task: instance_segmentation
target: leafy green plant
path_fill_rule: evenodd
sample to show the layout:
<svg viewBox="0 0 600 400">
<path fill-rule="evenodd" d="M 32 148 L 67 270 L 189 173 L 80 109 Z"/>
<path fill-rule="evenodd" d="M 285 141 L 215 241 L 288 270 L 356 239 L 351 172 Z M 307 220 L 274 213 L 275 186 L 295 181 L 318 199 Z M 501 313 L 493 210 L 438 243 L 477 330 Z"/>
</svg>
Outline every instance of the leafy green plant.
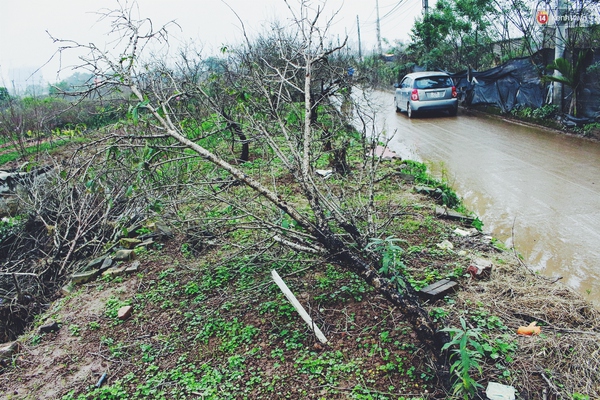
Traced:
<svg viewBox="0 0 600 400">
<path fill-rule="evenodd" d="M 569 109 L 569 113 L 577 117 L 578 91 L 582 81 L 582 76 L 585 71 L 585 60 L 588 54 L 588 50 L 584 51 L 580 51 L 576 58 L 571 61 L 561 57 L 556 59 L 550 64 L 547 67 L 548 69 L 560 72 L 560 75 L 556 76 L 552 75 L 546 75 L 543 77 L 544 81 L 550 81 L 564 84 L 572 88 L 572 94 Z"/>
<path fill-rule="evenodd" d="M 590 400 L 590 397 L 587 395 L 581 394 L 576 392 L 571 395 L 571 398 L 574 400 Z"/>
<path fill-rule="evenodd" d="M 9 237 L 17 233 L 22 228 L 26 221 L 26 219 L 22 216 L 18 216 L 14 217 L 4 217 L 0 219 L 0 244 Z"/>
<path fill-rule="evenodd" d="M 81 334 L 81 328 L 80 326 L 75 324 L 71 324 L 68 328 L 71 335 L 74 336 L 80 336 Z"/>
<path fill-rule="evenodd" d="M 453 391 L 454 395 L 462 396 L 465 400 L 470 398 L 475 393 L 477 389 L 483 387 L 474 378 L 472 374 L 474 370 L 482 373 L 481 361 L 484 354 L 484 350 L 479 342 L 480 338 L 480 328 L 468 328 L 465 319 L 461 317 L 460 320 L 461 324 L 461 328 L 449 327 L 441 330 L 450 333 L 451 340 L 443 346 L 442 350 L 453 349 L 449 359 L 456 359 L 450 368 L 450 372 L 456 375 L 457 379 L 453 387 Z"/>
<path fill-rule="evenodd" d="M 101 344 L 106 345 L 108 348 L 110 353 L 113 358 L 119 358 L 123 356 L 124 354 L 124 350 L 125 346 L 123 343 L 117 342 L 112 338 L 104 336 L 101 339 Z"/>
<path fill-rule="evenodd" d="M 534 109 L 532 113 L 533 117 L 539 119 L 546 119 L 555 117 L 558 113 L 560 108 L 556 105 L 552 104 L 544 104 L 542 107 Z"/>
<path fill-rule="evenodd" d="M 382 254 L 381 264 L 379 272 L 386 275 L 392 274 L 396 272 L 398 267 L 404 267 L 404 266 L 400 258 L 404 250 L 397 243 L 406 241 L 393 236 L 389 236 L 384 239 L 372 238 L 370 243 L 366 247 L 367 250 L 373 248 L 374 251 Z"/>
<path fill-rule="evenodd" d="M 479 218 L 480 217 L 477 217 L 473 220 L 472 225 L 475 229 L 476 229 L 481 232 L 483 228 L 484 224 Z"/>
<path fill-rule="evenodd" d="M 511 114 L 517 117 L 526 118 L 531 118 L 533 115 L 533 109 L 530 107 L 523 107 L 519 108 L 514 108 L 511 110 Z"/>
<path fill-rule="evenodd" d="M 30 342 L 32 346 L 36 346 L 41 343 L 41 342 L 43 335 L 33 335 L 30 340 Z"/>
<path fill-rule="evenodd" d="M 188 243 L 183 243 L 180 248 L 181 253 L 187 258 L 192 258 L 193 254 L 192 246 Z"/>
<path fill-rule="evenodd" d="M 587 137 L 591 136 L 592 135 L 594 131 L 600 131 L 600 123 L 596 122 L 593 123 L 584 125 L 583 130 L 583 135 Z"/>
<path fill-rule="evenodd" d="M 106 300 L 106 306 L 105 313 L 112 321 L 113 319 L 113 324 L 118 324 L 122 322 L 118 318 L 118 311 L 122 306 L 130 305 L 130 301 L 123 301 L 113 296 Z"/>
<path fill-rule="evenodd" d="M 92 321 L 88 323 L 88 328 L 93 331 L 101 329 L 100 328 L 100 323 L 96 321 Z"/>
<path fill-rule="evenodd" d="M 444 318 L 448 315 L 448 313 L 445 309 L 440 307 L 437 307 L 430 310 L 429 315 L 436 321 L 438 321 Z"/>
</svg>

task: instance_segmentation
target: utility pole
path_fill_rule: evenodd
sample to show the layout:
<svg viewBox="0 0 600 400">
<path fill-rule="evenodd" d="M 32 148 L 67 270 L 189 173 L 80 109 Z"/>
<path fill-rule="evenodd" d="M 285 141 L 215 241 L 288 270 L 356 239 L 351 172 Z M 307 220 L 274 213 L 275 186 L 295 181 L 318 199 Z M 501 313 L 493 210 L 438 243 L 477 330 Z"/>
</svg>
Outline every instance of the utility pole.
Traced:
<svg viewBox="0 0 600 400">
<path fill-rule="evenodd" d="M 377 21 L 376 25 L 377 29 L 377 36 L 378 48 L 379 56 L 380 56 L 384 53 L 382 52 L 381 35 L 380 22 L 379 7 L 378 0 L 376 0 L 376 13 Z"/>
<path fill-rule="evenodd" d="M 423 15 L 427 16 L 428 14 L 428 0 L 422 0 Z"/>
<path fill-rule="evenodd" d="M 563 7 L 563 0 L 557 0 L 555 19 L 555 33 L 554 37 L 555 53 L 555 60 L 564 56 L 565 44 L 565 25 L 562 17 L 565 15 Z M 553 98 L 552 100 L 553 104 L 558 105 L 562 111 L 563 88 L 563 84 L 555 81 L 553 84 Z M 562 76 L 558 70 L 554 70 L 554 76 L 558 77 Z"/>
<path fill-rule="evenodd" d="M 362 55 L 361 40 L 360 29 L 359 16 L 357 14 L 357 22 L 358 40 L 358 50 L 359 60 L 363 61 L 362 60 Z"/>
</svg>

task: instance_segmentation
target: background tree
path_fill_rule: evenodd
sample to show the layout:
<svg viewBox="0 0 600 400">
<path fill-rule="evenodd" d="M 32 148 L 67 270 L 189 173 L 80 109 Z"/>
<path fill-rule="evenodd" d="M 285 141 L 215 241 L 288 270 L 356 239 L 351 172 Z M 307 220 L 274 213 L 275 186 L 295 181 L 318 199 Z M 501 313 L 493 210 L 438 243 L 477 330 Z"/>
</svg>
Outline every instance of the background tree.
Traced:
<svg viewBox="0 0 600 400">
<path fill-rule="evenodd" d="M 544 78 L 547 81 L 556 82 L 567 85 L 572 89 L 570 105 L 569 106 L 568 113 L 574 116 L 577 116 L 577 105 L 578 91 L 580 88 L 582 75 L 585 71 L 586 64 L 585 64 L 588 53 L 587 51 L 581 51 L 573 63 L 564 58 L 559 58 L 553 61 L 547 68 L 551 70 L 556 70 L 560 72 L 560 76 L 549 75 L 545 75 Z"/>
<path fill-rule="evenodd" d="M 549 45 L 552 38 L 552 32 L 544 26 L 538 24 L 532 16 L 536 12 L 535 8 L 536 4 L 521 0 L 496 0 L 494 4 L 496 10 L 495 15 L 502 17 L 497 19 L 495 25 L 497 27 L 501 41 L 498 45 L 501 51 L 501 61 L 506 61 L 511 58 L 527 56 L 531 56 L 543 48 Z"/>
<path fill-rule="evenodd" d="M 490 46 L 497 38 L 496 31 L 491 28 L 495 10 L 490 0 L 465 0 L 449 1 L 443 0 L 437 2 L 435 7 L 421 19 L 416 21 L 411 32 L 412 43 L 408 48 L 417 58 L 419 64 L 429 69 L 442 69 L 452 71 L 465 70 L 469 65 L 477 69 L 492 66 L 494 59 L 493 52 L 489 51 Z"/>
<path fill-rule="evenodd" d="M 10 99 L 10 95 L 6 87 L 0 87 L 0 104 L 1 104 L 9 100 Z"/>
</svg>

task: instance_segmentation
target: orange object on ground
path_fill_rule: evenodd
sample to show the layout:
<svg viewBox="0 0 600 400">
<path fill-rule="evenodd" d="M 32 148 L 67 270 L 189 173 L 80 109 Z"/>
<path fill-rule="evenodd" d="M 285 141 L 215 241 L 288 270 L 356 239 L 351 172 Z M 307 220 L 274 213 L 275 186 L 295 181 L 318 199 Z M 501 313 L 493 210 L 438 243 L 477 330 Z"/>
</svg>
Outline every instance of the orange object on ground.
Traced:
<svg viewBox="0 0 600 400">
<path fill-rule="evenodd" d="M 541 327 L 536 326 L 537 322 L 534 321 L 527 326 L 528 327 L 520 326 L 517 331 L 517 334 L 524 335 L 539 335 L 541 332 Z"/>
</svg>

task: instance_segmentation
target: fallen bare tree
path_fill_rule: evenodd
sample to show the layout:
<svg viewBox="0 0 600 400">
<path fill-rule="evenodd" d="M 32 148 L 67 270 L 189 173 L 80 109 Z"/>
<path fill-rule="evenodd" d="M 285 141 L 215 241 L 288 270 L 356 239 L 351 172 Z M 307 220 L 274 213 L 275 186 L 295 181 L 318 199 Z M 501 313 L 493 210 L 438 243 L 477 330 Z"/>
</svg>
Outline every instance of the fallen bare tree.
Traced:
<svg viewBox="0 0 600 400">
<path fill-rule="evenodd" d="M 411 324 L 441 372 L 447 363 L 441 349 L 448 340 L 421 306 L 414 290 L 399 270 L 382 269 L 382 253 L 369 243 L 385 236 L 386 218 L 394 218 L 376 209 L 372 188 L 379 161 L 376 157 L 367 157 L 377 144 L 377 137 L 367 137 L 365 126 L 361 137 L 350 130 L 347 121 L 339 111 L 339 103 L 351 101 L 344 63 L 335 58 L 344 45 L 330 45 L 326 36 L 333 20 L 325 19 L 323 6 L 301 0 L 297 8 L 286 0 L 292 17 L 293 29 L 285 29 L 275 25 L 269 35 L 262 38 L 261 51 L 256 51 L 256 44 L 249 38 L 236 54 L 239 85 L 228 87 L 236 101 L 225 107 L 222 97 L 211 92 L 212 77 L 202 79 L 185 74 L 165 62 L 143 59 L 141 50 L 154 42 L 168 44 L 167 28 L 154 29 L 150 20 L 132 18 L 132 11 L 124 8 L 106 14 L 120 40 L 121 53 L 113 55 L 92 44 L 83 45 L 68 41 L 66 46 L 89 50 L 80 67 L 95 72 L 97 84 L 88 91 L 111 88 L 131 91 L 136 102 L 131 109 L 132 125 L 124 137 L 145 140 L 150 151 L 141 162 L 148 170 L 158 172 L 161 165 L 176 160 L 185 163 L 184 177 L 195 175 L 195 183 L 185 192 L 198 194 L 196 212 L 204 212 L 206 222 L 211 220 L 210 214 L 220 207 L 231 207 L 236 210 L 235 224 L 229 224 L 230 229 L 257 229 L 271 241 L 297 251 L 316 255 L 355 272 L 391 301 Z M 343 164 L 350 139 L 357 141 L 363 162 L 352 174 L 362 189 L 351 193 L 316 176 L 314 171 L 322 166 Z M 226 144 L 231 136 L 256 147 L 254 157 L 236 156 Z M 272 173 L 275 169 L 284 171 L 301 193 L 290 192 L 285 184 Z M 346 179 L 338 174 L 335 179 Z"/>
<path fill-rule="evenodd" d="M 124 230 L 135 220 L 143 220 L 150 212 L 153 193 L 150 188 L 134 195 L 133 189 L 143 177 L 144 170 L 131 174 L 132 167 L 125 153 L 136 153 L 136 144 L 128 142 L 124 145 L 110 136 L 91 143 L 61 162 L 46 159 L 48 166 L 41 175 L 21 180 L 12 195 L 18 205 L 16 217 L 4 218 L 0 221 L 0 323 L 0 342 L 12 340 L 20 334 L 21 330 L 53 301 L 71 274 L 85 269 L 90 257 L 102 252 L 124 235 Z"/>
</svg>

